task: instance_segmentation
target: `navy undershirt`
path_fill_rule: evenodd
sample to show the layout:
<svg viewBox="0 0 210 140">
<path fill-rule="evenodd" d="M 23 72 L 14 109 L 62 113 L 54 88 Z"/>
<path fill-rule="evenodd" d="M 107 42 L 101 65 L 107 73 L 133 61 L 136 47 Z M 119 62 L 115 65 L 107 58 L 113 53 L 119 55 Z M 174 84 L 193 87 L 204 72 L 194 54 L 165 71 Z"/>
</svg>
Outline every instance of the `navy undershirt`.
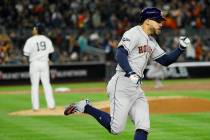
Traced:
<svg viewBox="0 0 210 140">
<path fill-rule="evenodd" d="M 179 48 L 177 48 L 171 52 L 163 55 L 163 56 L 160 57 L 154 60 L 164 66 L 167 66 L 171 64 L 177 60 L 180 55 L 185 51 L 183 50 L 178 47 Z"/>
<path fill-rule="evenodd" d="M 128 51 L 122 46 L 121 46 L 117 48 L 116 53 L 116 59 L 121 68 L 127 73 L 131 73 L 132 71 L 132 70 L 129 64 L 127 56 L 128 56 Z M 180 55 L 185 51 L 183 50 L 178 47 L 179 48 L 177 48 L 171 52 L 167 54 L 165 54 L 162 56 L 154 60 L 157 62 L 161 64 L 162 65 L 167 66 L 171 64 L 177 60 Z"/>
<path fill-rule="evenodd" d="M 127 56 L 128 56 L 128 51 L 122 46 L 121 46 L 117 48 L 116 55 L 116 59 L 121 68 L 127 73 L 133 72 L 132 71 L 132 70 L 129 64 Z"/>
</svg>

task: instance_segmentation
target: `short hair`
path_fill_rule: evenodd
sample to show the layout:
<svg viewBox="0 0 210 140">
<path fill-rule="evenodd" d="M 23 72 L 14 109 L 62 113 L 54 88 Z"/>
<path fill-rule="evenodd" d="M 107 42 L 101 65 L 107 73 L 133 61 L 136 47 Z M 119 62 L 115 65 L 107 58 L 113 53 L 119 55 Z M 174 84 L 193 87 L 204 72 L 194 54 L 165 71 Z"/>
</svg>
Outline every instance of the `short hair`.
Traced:
<svg viewBox="0 0 210 140">
<path fill-rule="evenodd" d="M 37 29 L 38 34 L 43 34 L 44 32 L 44 25 L 41 23 L 37 23 L 33 26 Z"/>
</svg>

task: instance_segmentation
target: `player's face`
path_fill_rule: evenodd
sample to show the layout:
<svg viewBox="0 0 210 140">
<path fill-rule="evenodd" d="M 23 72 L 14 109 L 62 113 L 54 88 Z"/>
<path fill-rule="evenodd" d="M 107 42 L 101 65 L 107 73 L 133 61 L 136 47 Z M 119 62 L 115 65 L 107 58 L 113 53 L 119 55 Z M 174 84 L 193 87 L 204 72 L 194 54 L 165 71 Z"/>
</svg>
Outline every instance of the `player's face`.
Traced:
<svg viewBox="0 0 210 140">
<path fill-rule="evenodd" d="M 161 29 L 163 25 L 162 22 L 162 21 L 149 20 L 150 31 L 151 35 L 159 35 L 161 33 Z"/>
</svg>

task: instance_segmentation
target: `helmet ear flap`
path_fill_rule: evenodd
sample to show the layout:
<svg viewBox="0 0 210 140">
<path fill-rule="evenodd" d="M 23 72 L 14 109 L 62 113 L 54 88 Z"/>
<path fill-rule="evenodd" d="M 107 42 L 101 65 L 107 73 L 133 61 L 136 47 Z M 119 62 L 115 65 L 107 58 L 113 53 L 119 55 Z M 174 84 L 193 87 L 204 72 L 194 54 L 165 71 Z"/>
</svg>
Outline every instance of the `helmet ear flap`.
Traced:
<svg viewBox="0 0 210 140">
<path fill-rule="evenodd" d="M 139 19 L 139 23 L 142 24 L 143 24 L 143 23 L 147 18 L 146 14 L 148 14 L 146 12 L 147 8 L 145 8 L 140 11 L 139 12 L 139 16 L 138 14 Z"/>
<path fill-rule="evenodd" d="M 141 13 L 139 13 L 138 18 L 138 22 L 141 24 L 144 22 L 145 18 L 143 14 Z"/>
</svg>

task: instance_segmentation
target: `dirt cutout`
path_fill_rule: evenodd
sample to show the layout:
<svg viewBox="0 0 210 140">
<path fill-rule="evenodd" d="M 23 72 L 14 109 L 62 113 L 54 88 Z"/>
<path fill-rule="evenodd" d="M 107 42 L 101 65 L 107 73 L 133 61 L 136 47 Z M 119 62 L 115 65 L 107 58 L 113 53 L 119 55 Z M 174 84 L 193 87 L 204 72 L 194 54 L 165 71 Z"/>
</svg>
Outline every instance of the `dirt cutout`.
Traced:
<svg viewBox="0 0 210 140">
<path fill-rule="evenodd" d="M 188 97 L 180 96 L 160 96 L 158 97 L 149 97 L 147 98 L 149 102 L 150 109 L 150 113 L 155 114 L 168 114 L 181 113 L 200 112 L 210 112 L 210 100 L 201 99 Z M 57 107 L 57 108 L 53 110 L 45 109 L 39 109 L 41 110 L 35 112 L 31 110 L 24 110 L 10 113 L 9 115 L 29 116 L 51 116 L 49 115 L 58 116 L 63 115 L 63 113 L 64 107 Z M 109 101 L 102 101 L 100 102 L 96 102 L 92 103 L 93 106 L 107 112 L 109 112 Z"/>
</svg>

